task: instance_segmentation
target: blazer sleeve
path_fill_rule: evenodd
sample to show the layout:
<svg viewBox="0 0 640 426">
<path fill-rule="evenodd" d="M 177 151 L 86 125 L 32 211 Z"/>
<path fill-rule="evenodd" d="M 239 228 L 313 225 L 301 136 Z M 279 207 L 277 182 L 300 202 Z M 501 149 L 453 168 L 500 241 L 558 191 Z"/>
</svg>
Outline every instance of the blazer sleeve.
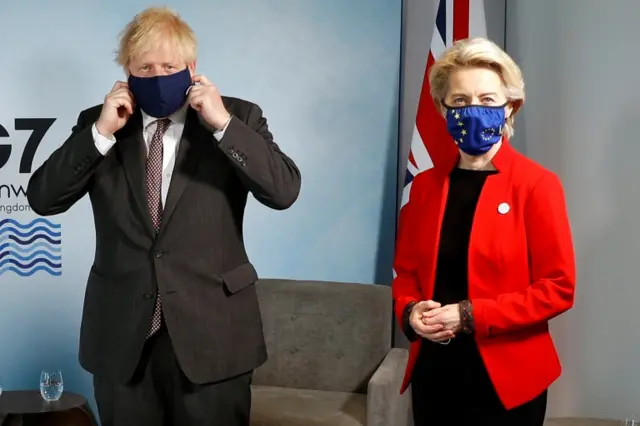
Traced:
<svg viewBox="0 0 640 426">
<path fill-rule="evenodd" d="M 283 210 L 291 206 L 298 197 L 301 187 L 301 174 L 293 160 L 283 153 L 275 142 L 259 106 L 253 104 L 249 110 L 246 122 L 234 116 L 229 123 L 221 140 L 219 146 L 234 166 L 239 177 L 245 186 L 259 202 L 274 209 Z"/>
<path fill-rule="evenodd" d="M 65 212 L 88 192 L 92 178 L 96 169 L 104 158 L 95 145 L 91 128 L 92 123 L 88 122 L 83 113 L 80 113 L 76 124 L 73 128 L 70 136 L 32 175 L 29 181 L 26 193 L 28 201 L 33 211 L 42 216 L 54 215 Z"/>
<path fill-rule="evenodd" d="M 409 303 L 422 301 L 423 299 L 419 286 L 417 270 L 418 266 L 416 251 L 417 242 L 415 237 L 420 218 L 419 210 L 421 205 L 418 200 L 421 189 L 421 182 L 417 177 L 413 182 L 410 195 L 410 201 L 401 209 L 398 227 L 398 235 L 396 243 L 395 256 L 393 265 L 395 276 L 392 282 L 392 293 L 394 301 L 394 310 L 398 322 L 403 328 L 405 333 L 410 340 L 413 335 L 406 327 L 406 308 Z"/>
<path fill-rule="evenodd" d="M 493 299 L 475 298 L 472 302 L 475 330 L 479 337 L 489 337 L 506 333 L 529 327 L 549 320 L 573 307 L 576 276 L 573 244 L 562 185 L 555 174 L 549 173 L 538 180 L 531 191 L 525 205 L 524 218 L 529 259 L 531 284 L 526 290 L 502 294 Z"/>
</svg>

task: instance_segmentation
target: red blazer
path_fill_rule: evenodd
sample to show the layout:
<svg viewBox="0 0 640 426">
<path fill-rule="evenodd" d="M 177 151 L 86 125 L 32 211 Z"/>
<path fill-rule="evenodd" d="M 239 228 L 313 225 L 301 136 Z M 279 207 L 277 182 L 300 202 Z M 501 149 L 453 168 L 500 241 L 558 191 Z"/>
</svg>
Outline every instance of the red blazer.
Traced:
<svg viewBox="0 0 640 426">
<path fill-rule="evenodd" d="M 571 233 L 562 186 L 557 176 L 514 150 L 508 142 L 504 142 L 492 161 L 498 172 L 488 177 L 478 202 L 470 239 L 468 282 L 476 330 L 475 338 L 489 375 L 503 404 L 510 409 L 536 397 L 558 378 L 561 372 L 560 362 L 548 329 L 548 320 L 571 308 L 574 300 L 575 278 L 575 264 Z M 396 275 L 392 285 L 396 316 L 401 323 L 403 310 L 409 302 L 429 300 L 433 294 L 439 235 L 448 193 L 449 173 L 457 163 L 457 159 L 444 167 L 430 169 L 420 174 L 413 180 L 409 203 L 402 208 L 394 267 Z M 421 342 L 411 343 L 409 359 L 401 392 L 408 387 Z"/>
</svg>

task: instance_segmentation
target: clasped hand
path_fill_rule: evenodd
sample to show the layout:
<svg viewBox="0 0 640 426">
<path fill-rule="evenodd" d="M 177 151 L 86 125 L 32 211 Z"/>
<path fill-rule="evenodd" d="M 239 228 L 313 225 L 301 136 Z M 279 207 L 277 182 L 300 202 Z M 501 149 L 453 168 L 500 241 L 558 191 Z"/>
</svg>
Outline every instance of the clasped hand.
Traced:
<svg viewBox="0 0 640 426">
<path fill-rule="evenodd" d="M 422 337 L 435 342 L 442 342 L 455 337 L 455 335 L 461 328 L 460 317 L 460 313 L 458 304 L 451 304 L 443 306 L 439 303 L 430 300 L 417 303 L 412 309 L 409 322 L 416 333 Z"/>
</svg>

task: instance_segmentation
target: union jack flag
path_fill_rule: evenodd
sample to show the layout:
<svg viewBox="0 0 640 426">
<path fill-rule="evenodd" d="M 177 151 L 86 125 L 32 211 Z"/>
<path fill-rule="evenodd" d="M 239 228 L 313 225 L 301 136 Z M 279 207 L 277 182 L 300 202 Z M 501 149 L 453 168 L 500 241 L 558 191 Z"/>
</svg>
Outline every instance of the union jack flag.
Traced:
<svg viewBox="0 0 640 426">
<path fill-rule="evenodd" d="M 436 166 L 452 156 L 457 155 L 457 150 L 447 131 L 446 123 L 441 114 L 435 107 L 430 96 L 430 87 L 428 79 L 428 74 L 433 64 L 454 41 L 467 38 L 480 37 L 486 37 L 486 26 L 483 0 L 440 0 L 437 11 L 435 25 L 418 105 L 415 124 L 412 138 L 404 184 L 401 208 L 408 202 L 412 182 L 415 176 L 421 172 Z"/>
</svg>

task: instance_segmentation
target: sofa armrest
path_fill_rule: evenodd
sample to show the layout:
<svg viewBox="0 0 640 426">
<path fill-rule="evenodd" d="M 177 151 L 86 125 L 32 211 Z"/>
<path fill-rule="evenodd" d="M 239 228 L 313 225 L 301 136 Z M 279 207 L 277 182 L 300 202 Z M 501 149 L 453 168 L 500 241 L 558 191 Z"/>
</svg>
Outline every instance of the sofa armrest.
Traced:
<svg viewBox="0 0 640 426">
<path fill-rule="evenodd" d="M 400 391 L 408 358 L 408 349 L 392 348 L 389 352 L 368 383 L 367 402 L 367 426 L 405 426 L 413 424 L 411 409 L 411 393 L 409 389 L 401 396 Z"/>
</svg>

